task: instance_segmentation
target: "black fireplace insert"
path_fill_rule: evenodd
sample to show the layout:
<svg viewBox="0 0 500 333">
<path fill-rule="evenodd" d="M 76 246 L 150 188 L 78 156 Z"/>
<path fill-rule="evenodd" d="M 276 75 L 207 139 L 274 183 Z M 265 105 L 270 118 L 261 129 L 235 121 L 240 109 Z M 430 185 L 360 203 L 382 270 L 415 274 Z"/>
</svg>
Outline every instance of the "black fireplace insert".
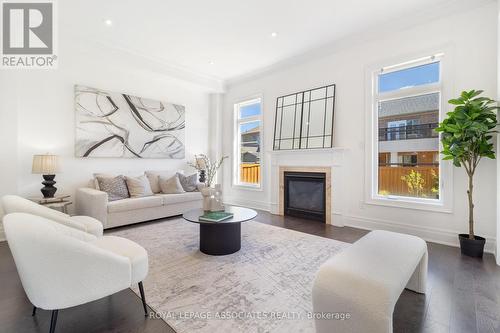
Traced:
<svg viewBox="0 0 500 333">
<path fill-rule="evenodd" d="M 325 173 L 309 172 L 284 172 L 284 214 L 309 219 L 325 222 L 326 218 L 326 177 Z"/>
</svg>

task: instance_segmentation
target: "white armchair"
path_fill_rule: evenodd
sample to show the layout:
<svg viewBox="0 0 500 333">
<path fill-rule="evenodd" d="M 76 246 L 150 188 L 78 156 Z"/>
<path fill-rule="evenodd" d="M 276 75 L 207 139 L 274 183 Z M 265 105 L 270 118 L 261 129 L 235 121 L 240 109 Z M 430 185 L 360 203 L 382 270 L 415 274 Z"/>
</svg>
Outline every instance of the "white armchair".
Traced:
<svg viewBox="0 0 500 333">
<path fill-rule="evenodd" d="M 130 287 L 138 282 L 141 295 L 144 311 L 147 316 L 147 310 L 142 282 L 148 271 L 148 256 L 146 250 L 137 244 L 125 238 L 110 236 L 98 237 L 47 219 L 42 217 L 24 213 L 15 213 L 4 216 L 4 227 L 7 240 L 10 248 L 25 292 L 34 306 L 33 316 L 36 312 L 36 308 L 52 310 L 52 316 L 50 332 L 54 332 L 57 320 L 58 310 L 79 305 L 105 297 Z"/>
<path fill-rule="evenodd" d="M 74 216 L 72 217 L 63 213 L 38 204 L 31 201 L 15 195 L 6 195 L 2 197 L 2 204 L 5 214 L 16 213 L 26 213 L 47 218 L 58 223 L 92 234 L 98 237 L 103 236 L 103 224 L 91 216 Z"/>
</svg>

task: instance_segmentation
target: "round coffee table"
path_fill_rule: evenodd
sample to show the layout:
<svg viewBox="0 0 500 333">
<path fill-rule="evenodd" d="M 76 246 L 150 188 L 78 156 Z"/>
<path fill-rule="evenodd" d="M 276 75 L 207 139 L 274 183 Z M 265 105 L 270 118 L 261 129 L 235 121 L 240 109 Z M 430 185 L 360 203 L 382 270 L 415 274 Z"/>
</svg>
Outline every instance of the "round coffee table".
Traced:
<svg viewBox="0 0 500 333">
<path fill-rule="evenodd" d="M 232 218 L 219 222 L 215 222 L 199 221 L 199 217 L 203 215 L 204 211 L 200 209 L 191 210 L 183 214 L 183 218 L 189 222 L 198 223 L 200 226 L 199 246 L 201 252 L 210 255 L 225 255 L 234 253 L 240 250 L 241 246 L 241 223 L 252 219 L 257 216 L 257 212 L 251 209 L 233 206 L 226 206 L 225 211 L 235 214 Z"/>
</svg>

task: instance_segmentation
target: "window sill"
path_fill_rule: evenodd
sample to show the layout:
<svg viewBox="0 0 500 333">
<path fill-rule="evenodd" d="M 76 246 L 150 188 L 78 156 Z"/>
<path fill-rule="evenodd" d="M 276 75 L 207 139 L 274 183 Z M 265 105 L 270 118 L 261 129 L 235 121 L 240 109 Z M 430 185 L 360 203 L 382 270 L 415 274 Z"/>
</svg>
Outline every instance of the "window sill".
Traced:
<svg viewBox="0 0 500 333">
<path fill-rule="evenodd" d="M 247 184 L 249 185 L 243 184 L 234 184 L 233 183 L 232 188 L 240 190 L 258 191 L 263 191 L 263 189 L 261 185 L 253 185 Z"/>
<path fill-rule="evenodd" d="M 436 202 L 419 200 L 415 200 L 399 197 L 382 197 L 378 196 L 373 198 L 365 200 L 364 203 L 370 205 L 392 207 L 396 208 L 417 210 L 435 212 L 450 214 L 452 213 L 452 209 L 440 201 Z"/>
</svg>

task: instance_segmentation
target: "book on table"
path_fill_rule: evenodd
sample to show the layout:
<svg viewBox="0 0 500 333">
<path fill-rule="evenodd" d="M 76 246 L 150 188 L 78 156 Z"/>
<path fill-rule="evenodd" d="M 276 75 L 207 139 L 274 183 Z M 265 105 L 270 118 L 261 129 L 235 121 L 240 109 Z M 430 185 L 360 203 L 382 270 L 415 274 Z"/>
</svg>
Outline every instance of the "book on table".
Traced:
<svg viewBox="0 0 500 333">
<path fill-rule="evenodd" d="M 219 222 L 232 218 L 235 214 L 221 211 L 219 212 L 205 212 L 204 215 L 203 215 L 199 217 L 199 221 L 215 222 Z"/>
</svg>

